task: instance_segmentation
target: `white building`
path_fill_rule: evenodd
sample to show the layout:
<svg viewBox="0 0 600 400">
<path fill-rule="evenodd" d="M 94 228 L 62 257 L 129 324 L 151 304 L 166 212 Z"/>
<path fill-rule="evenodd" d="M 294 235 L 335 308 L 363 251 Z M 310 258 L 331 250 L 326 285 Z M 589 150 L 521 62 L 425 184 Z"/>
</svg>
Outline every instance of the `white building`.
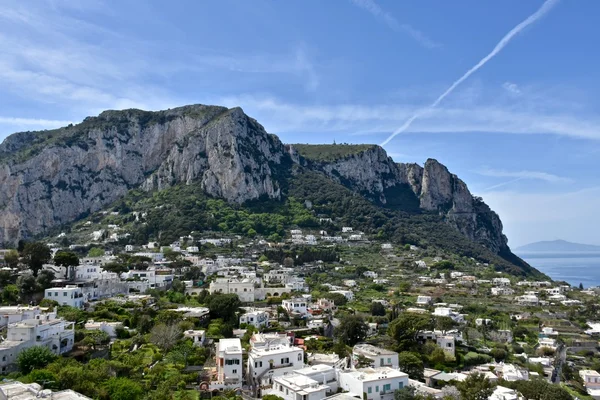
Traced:
<svg viewBox="0 0 600 400">
<path fill-rule="evenodd" d="M 267 386 L 273 384 L 273 378 L 291 373 L 293 371 L 304 367 L 304 349 L 291 345 L 290 338 L 286 335 L 257 333 L 253 335 L 250 341 L 251 348 L 248 353 L 247 376 L 248 384 L 255 386 Z"/>
<path fill-rule="evenodd" d="M 419 295 L 416 302 L 417 305 L 426 305 L 430 304 L 432 300 L 431 296 L 429 296 Z"/>
<path fill-rule="evenodd" d="M 243 380 L 242 348 L 240 339 L 220 339 L 216 346 L 217 348 L 216 362 L 217 368 L 216 380 L 210 383 L 211 389 L 236 389 L 242 388 Z"/>
<path fill-rule="evenodd" d="M 501 372 L 501 376 L 504 380 L 509 381 L 525 380 L 529 380 L 529 370 L 521 368 L 513 364 L 503 364 L 496 368 L 497 371 Z"/>
<path fill-rule="evenodd" d="M 263 395 L 270 394 L 278 396 L 286 400 L 321 400 L 325 398 L 328 391 L 328 386 L 321 384 L 317 381 L 307 376 L 292 373 L 288 375 L 273 378 L 273 385 L 272 389 L 263 392 Z"/>
<path fill-rule="evenodd" d="M 28 319 L 46 318 L 46 316 L 51 319 L 56 319 L 56 311 L 49 310 L 46 308 L 42 308 L 38 306 L 27 306 L 19 305 L 17 306 L 6 306 L 0 307 L 0 330 L 6 327 L 10 324 L 16 323 Z"/>
<path fill-rule="evenodd" d="M 458 323 L 465 323 L 464 316 L 461 314 L 448 307 L 438 307 L 434 309 L 433 315 L 436 316 L 443 316 L 451 318 L 454 321 Z"/>
<path fill-rule="evenodd" d="M 259 329 L 263 327 L 269 327 L 269 314 L 265 311 L 253 310 L 247 312 L 244 314 L 240 315 L 239 320 L 240 324 L 244 324 L 251 325 Z"/>
<path fill-rule="evenodd" d="M 10 372 L 16 368 L 16 361 L 20 352 L 25 349 L 36 346 L 43 346 L 48 348 L 55 354 L 59 355 L 68 352 L 72 349 L 74 340 L 74 323 L 65 321 L 61 319 L 50 318 L 50 315 L 39 315 L 34 319 L 30 319 L 7 325 L 6 341 L 0 342 L 0 372 L 5 373 Z"/>
<path fill-rule="evenodd" d="M 399 362 L 398 353 L 368 344 L 358 344 L 354 346 L 352 356 L 352 363 L 353 367 L 356 367 L 361 356 L 372 361 L 370 367 L 378 368 L 376 367 L 385 367 L 398 368 Z"/>
<path fill-rule="evenodd" d="M 118 328 L 123 328 L 123 322 L 107 322 L 105 321 L 97 322 L 93 320 L 89 320 L 89 321 L 85 323 L 84 328 L 87 330 L 97 330 L 102 331 L 109 335 L 112 338 L 116 338 L 117 335 L 116 332 Z"/>
<path fill-rule="evenodd" d="M 506 278 L 493 278 L 492 281 L 493 284 L 497 286 L 510 286 L 511 284 L 511 283 L 510 279 Z"/>
<path fill-rule="evenodd" d="M 61 305 L 66 305 L 77 308 L 83 308 L 84 301 L 84 297 L 81 288 L 73 285 L 68 285 L 65 287 L 57 287 L 45 289 L 45 294 L 44 298 L 50 300 L 56 301 Z"/>
<path fill-rule="evenodd" d="M 512 288 L 508 287 L 494 287 L 492 288 L 491 289 L 491 294 L 495 296 L 508 295 L 513 295 L 515 292 Z"/>
<path fill-rule="evenodd" d="M 193 345 L 196 346 L 203 346 L 206 340 L 206 334 L 205 330 L 188 330 L 184 331 L 184 338 L 189 338 L 193 340 Z"/>
<path fill-rule="evenodd" d="M 287 299 L 282 301 L 282 307 L 289 313 L 298 315 L 302 317 L 306 316 L 308 313 L 308 302 L 303 298 L 299 297 L 297 298 Z"/>
<path fill-rule="evenodd" d="M 346 290 L 332 290 L 334 291 L 330 291 L 330 293 L 338 293 L 344 295 L 348 301 L 352 301 L 354 299 L 354 295 L 352 291 Z"/>
<path fill-rule="evenodd" d="M 154 269 L 150 268 L 147 270 L 131 270 L 121 275 L 122 279 L 132 279 L 144 281 L 148 282 L 150 288 L 162 288 L 171 284 L 174 278 L 174 276 L 171 269 Z"/>
<path fill-rule="evenodd" d="M 376 272 L 368 270 L 370 271 L 364 271 L 363 275 L 368 278 L 377 278 L 378 276 L 378 274 Z"/>
<path fill-rule="evenodd" d="M 600 373 L 594 370 L 582 370 L 578 372 L 582 379 L 587 392 L 595 398 L 600 398 Z"/>
<path fill-rule="evenodd" d="M 36 400 L 41 398 L 49 400 L 91 400 L 90 398 L 72 390 L 63 390 L 55 392 L 48 389 L 42 389 L 42 386 L 36 383 L 27 384 L 16 381 L 11 381 L 6 383 L 0 384 L 0 400 Z"/>
<path fill-rule="evenodd" d="M 337 392 L 339 386 L 338 377 L 338 370 L 343 368 L 338 364 L 342 364 L 338 361 L 335 365 L 318 364 L 309 366 L 295 371 L 295 373 L 308 377 L 327 387 L 327 394 Z"/>
<path fill-rule="evenodd" d="M 436 337 L 436 342 L 437 346 L 441 348 L 446 354 L 452 357 L 456 356 L 455 355 L 455 338 L 454 336 L 446 335 L 441 335 Z"/>
<path fill-rule="evenodd" d="M 211 294 L 216 293 L 236 293 L 242 302 L 255 302 L 255 282 L 249 279 L 245 279 L 241 280 L 225 278 L 218 278 L 210 284 L 209 291 Z"/>
<path fill-rule="evenodd" d="M 408 384 L 408 375 L 398 370 L 387 367 L 382 367 L 378 368 L 364 368 L 356 370 L 339 371 L 339 383 L 341 388 L 360 398 L 368 400 L 393 400 L 395 390 L 405 388 Z"/>
</svg>

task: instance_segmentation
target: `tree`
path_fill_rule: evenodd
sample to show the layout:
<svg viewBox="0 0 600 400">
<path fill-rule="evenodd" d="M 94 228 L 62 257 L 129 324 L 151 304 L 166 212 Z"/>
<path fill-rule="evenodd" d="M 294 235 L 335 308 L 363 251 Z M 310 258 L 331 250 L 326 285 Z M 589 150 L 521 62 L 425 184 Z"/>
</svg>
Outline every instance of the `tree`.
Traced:
<svg viewBox="0 0 600 400">
<path fill-rule="evenodd" d="M 37 276 L 38 272 L 42 269 L 43 265 L 51 260 L 51 251 L 49 247 L 45 244 L 40 242 L 30 242 L 25 244 L 22 254 L 24 263 L 30 268 L 34 276 Z"/>
<path fill-rule="evenodd" d="M 445 332 L 452 329 L 455 325 L 454 319 L 453 321 L 452 318 L 445 316 L 436 316 L 435 319 L 435 328 L 440 331 Z"/>
<path fill-rule="evenodd" d="M 343 319 L 336 331 L 336 333 L 340 341 L 349 345 L 353 346 L 357 343 L 364 341 L 367 336 L 368 332 L 368 326 L 361 317 L 354 315 L 349 315 Z"/>
<path fill-rule="evenodd" d="M 404 351 L 399 353 L 399 369 L 403 372 L 407 373 L 411 379 L 419 380 L 423 379 L 424 365 L 421 359 L 418 354 L 411 352 Z"/>
<path fill-rule="evenodd" d="M 414 347 L 417 342 L 417 334 L 421 331 L 430 328 L 431 322 L 427 316 L 421 314 L 409 313 L 404 313 L 399 315 L 396 319 L 392 321 L 388 329 L 390 336 L 397 341 L 399 350 L 408 350 Z"/>
<path fill-rule="evenodd" d="M 65 275 L 66 279 L 70 279 L 70 267 L 74 267 L 79 265 L 79 259 L 77 255 L 73 252 L 69 251 L 63 251 L 61 250 L 56 253 L 54 257 L 54 264 L 65 268 Z"/>
<path fill-rule="evenodd" d="M 8 251 L 7 251 L 4 256 L 4 261 L 7 267 L 15 269 L 18 267 L 19 261 L 19 254 L 16 250 L 12 249 Z"/>
<path fill-rule="evenodd" d="M 98 346 L 102 346 L 107 345 L 110 341 L 110 336 L 106 332 L 99 330 L 92 330 L 86 332 L 83 340 L 83 344 L 92 349 L 96 350 Z"/>
<path fill-rule="evenodd" d="M 411 287 L 411 283 L 406 281 L 399 283 L 399 290 L 401 293 L 405 293 L 410 291 Z"/>
<path fill-rule="evenodd" d="M 294 260 L 290 257 L 286 257 L 283 261 L 283 266 L 287 268 L 292 268 L 294 265 Z"/>
<path fill-rule="evenodd" d="M 19 293 L 22 301 L 27 301 L 34 295 L 38 292 L 39 288 L 36 279 L 33 275 L 29 274 L 21 275 L 17 280 L 16 284 L 19 289 Z"/>
<path fill-rule="evenodd" d="M 584 287 L 582 283 L 579 284 L 579 289 L 582 290 L 584 289 Z"/>
<path fill-rule="evenodd" d="M 270 394 L 262 396 L 262 398 L 264 400 L 285 400 L 282 397 Z"/>
<path fill-rule="evenodd" d="M 493 393 L 495 389 L 495 385 L 483 374 L 475 373 L 469 375 L 465 380 L 456 384 L 456 386 L 461 395 L 461 400 L 487 400 Z"/>
<path fill-rule="evenodd" d="M 106 388 L 111 400 L 136 400 L 141 399 L 144 394 L 144 390 L 140 384 L 127 378 L 110 378 L 106 384 Z"/>
<path fill-rule="evenodd" d="M 169 354 L 168 353 L 169 360 L 175 364 L 183 364 L 186 368 L 188 365 L 188 360 L 190 356 L 194 353 L 195 349 L 191 340 L 186 340 L 177 344 Z"/>
<path fill-rule="evenodd" d="M 418 399 L 418 397 L 415 392 L 416 391 L 414 387 L 411 386 L 407 386 L 397 390 L 394 393 L 394 400 L 414 400 Z"/>
<path fill-rule="evenodd" d="M 178 326 L 174 324 L 170 325 L 162 324 L 162 323 L 153 327 L 150 332 L 150 341 L 156 345 L 164 351 L 170 351 L 177 342 L 181 336 L 182 332 Z"/>
<path fill-rule="evenodd" d="M 178 293 L 185 293 L 185 285 L 182 281 L 178 279 L 174 279 L 172 282 L 171 286 L 171 290 Z"/>
<path fill-rule="evenodd" d="M 33 369 L 39 369 L 43 368 L 55 360 L 57 357 L 51 350 L 44 346 L 35 346 L 22 350 L 17 357 L 17 365 L 21 373 L 26 374 L 30 373 Z"/>
<path fill-rule="evenodd" d="M 101 257 L 105 255 L 105 251 L 101 248 L 96 247 L 92 247 L 89 251 L 88 253 L 88 257 L 93 258 Z"/>
<path fill-rule="evenodd" d="M 328 293 L 324 294 L 325 299 L 326 298 L 334 301 L 335 306 L 342 306 L 346 304 L 347 304 L 348 300 L 347 299 L 343 294 L 339 293 Z"/>
<path fill-rule="evenodd" d="M 111 262 L 102 266 L 102 269 L 108 272 L 111 272 L 119 274 L 119 275 L 128 271 L 129 269 L 124 263 L 118 262 Z"/>
<path fill-rule="evenodd" d="M 237 320 L 236 315 L 241 305 L 241 302 L 239 298 L 236 294 L 225 294 L 218 293 L 210 295 L 206 302 L 211 314 L 211 318 L 220 318 L 227 322 L 233 322 Z"/>
<path fill-rule="evenodd" d="M 371 305 L 370 309 L 371 315 L 376 316 L 384 316 L 386 315 L 386 311 L 384 305 L 379 302 L 372 302 Z"/>
<path fill-rule="evenodd" d="M 9 284 L 4 287 L 2 291 L 0 291 L 0 294 L 2 298 L 2 302 L 5 304 L 14 304 L 18 302 L 19 298 L 19 290 L 18 286 L 13 284 Z"/>
<path fill-rule="evenodd" d="M 37 284 L 41 290 L 44 290 L 53 286 L 51 282 L 55 279 L 55 275 L 53 271 L 49 270 L 41 270 L 38 275 L 37 278 Z"/>
</svg>

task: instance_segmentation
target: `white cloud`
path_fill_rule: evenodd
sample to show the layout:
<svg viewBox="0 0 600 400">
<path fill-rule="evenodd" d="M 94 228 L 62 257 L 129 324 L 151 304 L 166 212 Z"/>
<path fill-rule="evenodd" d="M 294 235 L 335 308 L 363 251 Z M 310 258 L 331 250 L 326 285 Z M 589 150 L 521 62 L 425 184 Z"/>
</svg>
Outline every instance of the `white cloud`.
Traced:
<svg viewBox="0 0 600 400">
<path fill-rule="evenodd" d="M 484 168 L 475 172 L 483 176 L 494 177 L 510 178 L 519 179 L 525 179 L 540 180 L 552 183 L 569 182 L 573 181 L 571 179 L 544 172 L 523 170 L 521 171 L 511 171 Z"/>
<path fill-rule="evenodd" d="M 427 48 L 431 48 L 440 47 L 440 44 L 427 37 L 424 33 L 405 23 L 399 23 L 397 19 L 391 14 L 383 9 L 373 0 L 351 0 L 355 5 L 367 11 L 384 22 L 386 24 L 392 29 L 396 31 L 400 31 L 406 33 L 423 46 Z"/>
<path fill-rule="evenodd" d="M 42 119 L 24 118 L 6 117 L 0 116 L 0 124 L 22 126 L 32 126 L 46 128 L 56 128 L 68 125 L 69 124 L 74 122 L 71 121 Z"/>
<path fill-rule="evenodd" d="M 518 85 L 514 83 L 508 82 L 504 82 L 502 86 L 504 89 L 511 93 L 515 95 L 520 95 L 521 93 L 521 91 Z"/>
<path fill-rule="evenodd" d="M 407 133 L 472 133 L 549 134 L 589 139 L 600 140 L 600 118 L 592 113 L 571 111 L 563 114 L 556 110 L 562 108 L 558 99 L 549 106 L 530 104 L 527 97 L 522 96 L 520 101 L 508 105 L 500 99 L 496 102 L 496 96 L 491 95 L 492 103 L 475 105 L 453 104 L 433 110 L 408 129 Z M 260 120 L 266 128 L 275 133 L 298 132 L 339 132 L 345 135 L 365 135 L 387 133 L 416 112 L 416 106 L 401 104 L 369 105 L 351 104 L 329 105 L 307 105 L 287 103 L 280 98 L 245 95 L 212 99 L 214 104 L 243 107 L 247 113 Z M 573 103 L 572 99 L 563 99 L 567 103 Z"/>
</svg>

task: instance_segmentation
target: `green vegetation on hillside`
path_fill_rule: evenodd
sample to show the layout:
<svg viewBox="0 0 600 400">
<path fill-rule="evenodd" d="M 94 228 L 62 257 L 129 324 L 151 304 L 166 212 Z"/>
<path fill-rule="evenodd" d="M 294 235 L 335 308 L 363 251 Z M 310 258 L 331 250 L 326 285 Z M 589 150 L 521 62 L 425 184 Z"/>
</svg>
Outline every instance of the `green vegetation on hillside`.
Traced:
<svg viewBox="0 0 600 400">
<path fill-rule="evenodd" d="M 377 145 L 365 144 L 335 144 L 327 145 L 321 144 L 317 145 L 303 144 L 293 144 L 292 146 L 297 150 L 300 155 L 307 159 L 320 162 L 325 161 L 333 161 L 366 151 L 375 147 Z"/>
</svg>

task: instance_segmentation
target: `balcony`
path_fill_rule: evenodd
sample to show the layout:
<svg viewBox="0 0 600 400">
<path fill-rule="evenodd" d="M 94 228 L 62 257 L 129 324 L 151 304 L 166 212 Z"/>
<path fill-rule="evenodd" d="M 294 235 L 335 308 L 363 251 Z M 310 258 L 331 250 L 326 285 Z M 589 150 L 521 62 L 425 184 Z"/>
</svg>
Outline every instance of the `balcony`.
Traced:
<svg viewBox="0 0 600 400">
<path fill-rule="evenodd" d="M 285 363 L 287 364 L 275 365 L 270 365 L 269 368 L 271 370 L 286 368 L 291 367 L 294 365 L 291 363 Z"/>
</svg>

